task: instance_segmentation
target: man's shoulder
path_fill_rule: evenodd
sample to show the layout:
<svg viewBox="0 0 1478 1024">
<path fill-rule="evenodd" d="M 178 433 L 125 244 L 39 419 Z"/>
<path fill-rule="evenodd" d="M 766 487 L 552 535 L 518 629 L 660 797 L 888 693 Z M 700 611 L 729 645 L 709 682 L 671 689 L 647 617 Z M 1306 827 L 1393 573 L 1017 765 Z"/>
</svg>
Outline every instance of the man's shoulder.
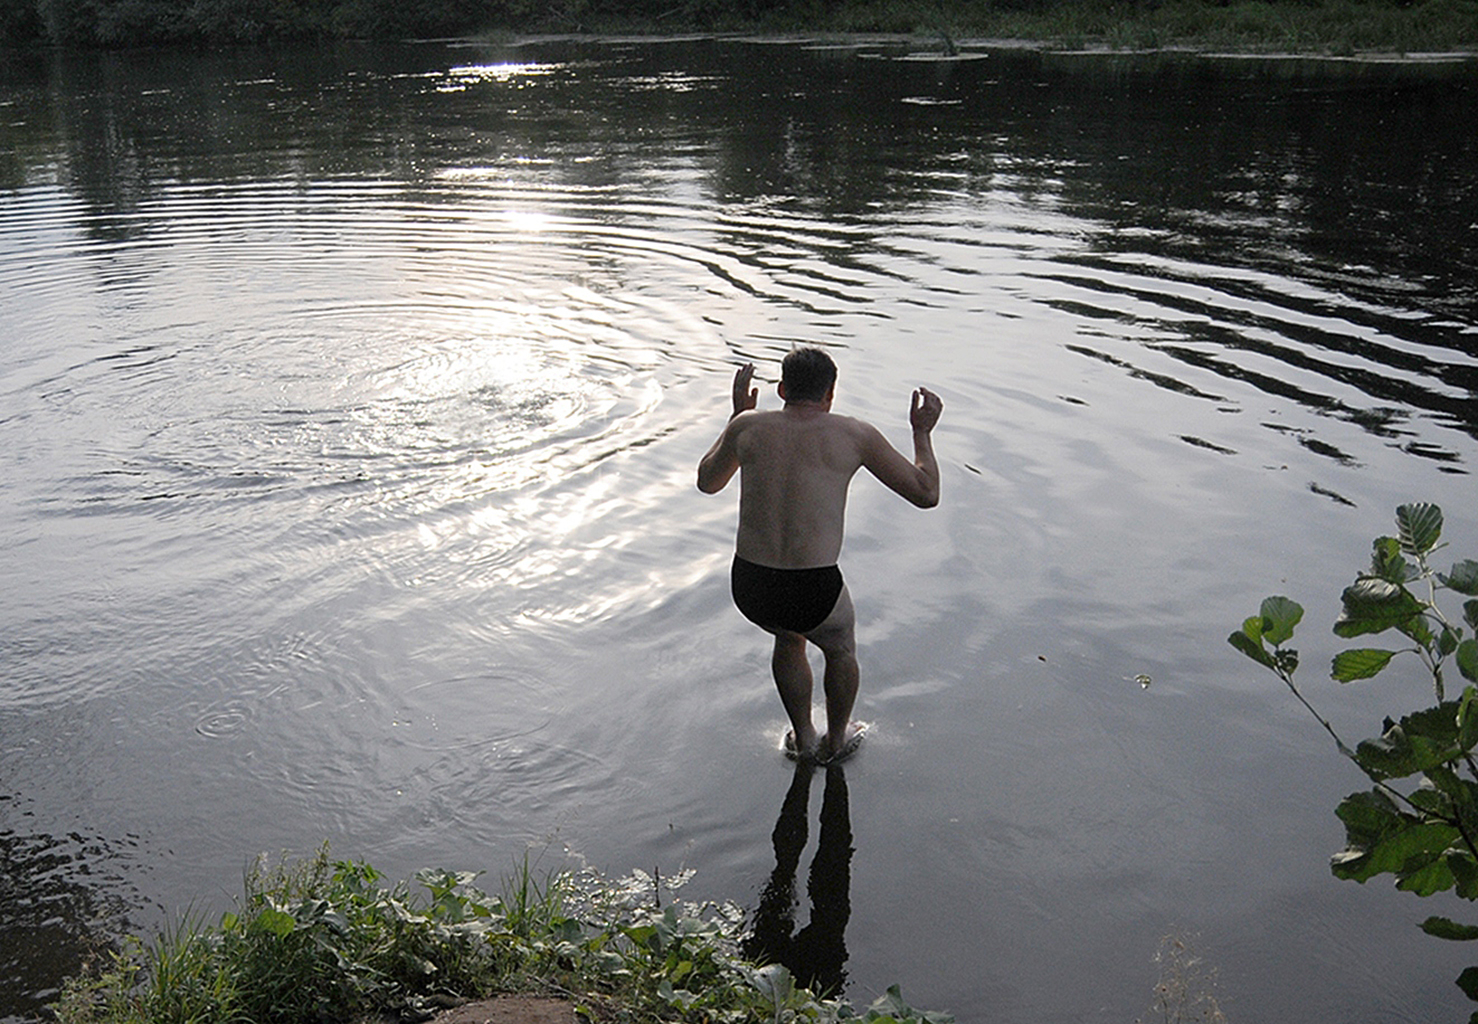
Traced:
<svg viewBox="0 0 1478 1024">
<path fill-rule="evenodd" d="M 768 410 L 749 409 L 739 413 L 730 420 L 727 426 L 730 432 L 742 431 L 752 427 L 774 422 L 781 416 L 779 412 Z"/>
<path fill-rule="evenodd" d="M 860 430 L 871 430 L 875 429 L 872 424 L 868 421 L 859 417 L 843 414 L 833 413 L 832 416 L 840 422 L 845 424 L 849 429 Z"/>
<path fill-rule="evenodd" d="M 749 447 L 757 443 L 762 446 L 769 445 L 767 439 L 775 436 L 777 431 L 784 429 L 783 418 L 779 412 L 750 409 L 739 413 L 730 420 L 725 429 L 731 443 L 738 444 L 742 442 L 745 447 Z"/>
<path fill-rule="evenodd" d="M 868 421 L 857 417 L 839 414 L 833 414 L 837 422 L 835 428 L 846 432 L 860 441 L 880 437 L 881 433 L 878 428 Z"/>
</svg>

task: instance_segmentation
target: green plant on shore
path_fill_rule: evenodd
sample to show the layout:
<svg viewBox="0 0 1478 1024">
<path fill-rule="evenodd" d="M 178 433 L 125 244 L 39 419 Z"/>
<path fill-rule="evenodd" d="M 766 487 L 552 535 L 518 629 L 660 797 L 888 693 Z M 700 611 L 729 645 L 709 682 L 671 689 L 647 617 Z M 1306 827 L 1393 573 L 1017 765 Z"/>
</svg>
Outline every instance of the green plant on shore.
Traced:
<svg viewBox="0 0 1478 1024">
<path fill-rule="evenodd" d="M 1362 883 L 1382 873 L 1395 876 L 1397 888 L 1423 896 L 1450 890 L 1466 900 L 1478 900 L 1478 685 L 1478 582 L 1478 560 L 1459 560 L 1446 574 L 1433 569 L 1430 558 L 1441 548 L 1442 511 L 1434 504 L 1406 504 L 1397 509 L 1397 536 L 1376 538 L 1370 564 L 1342 594 L 1343 611 L 1333 627 L 1336 635 L 1347 640 L 1384 633 L 1396 638 L 1393 646 L 1351 648 L 1334 655 L 1330 675 L 1342 684 L 1372 678 L 1398 659 L 1418 662 L 1432 681 L 1437 704 L 1385 722 L 1382 735 L 1350 747 L 1293 682 L 1299 654 L 1287 645 L 1303 615 L 1303 608 L 1287 597 L 1269 597 L 1229 640 L 1233 646 L 1278 676 L 1335 740 L 1339 750 L 1367 776 L 1374 788 L 1348 796 L 1335 811 L 1346 829 L 1347 848 L 1333 856 L 1330 868 L 1337 877 Z M 1478 928 L 1433 915 L 1420 925 L 1427 934 L 1449 940 L 1478 940 Z M 1456 982 L 1470 998 L 1478 1002 L 1478 965 L 1464 970 Z M 1446 698 L 1451 668 L 1469 683 L 1455 700 Z M 1461 616 L 1442 609 L 1438 600 L 1461 600 Z"/>
<path fill-rule="evenodd" d="M 539 992 L 568 998 L 585 1020 L 640 1022 L 875 1022 L 879 1024 L 952 1024 L 953 1017 L 909 1008 L 895 986 L 859 1016 L 845 1001 L 819 998 L 797 984 L 784 966 L 747 964 L 736 953 L 741 914 L 734 907 L 660 901 L 660 884 L 641 874 L 614 884 L 591 872 L 551 872 L 540 879 L 525 858 L 497 898 L 479 891 L 470 872 L 422 871 L 415 891 L 403 883 L 386 888 L 378 871 L 363 862 L 331 861 L 325 846 L 304 862 L 259 862 L 247 873 L 244 897 L 213 927 L 190 915 L 149 943 L 132 937 L 103 964 L 68 983 L 54 1008 L 59 1024 L 294 1024 L 347 1021 L 389 1016 L 422 1021 L 441 1006 L 504 992 Z M 687 875 L 666 881 L 672 892 Z"/>
</svg>

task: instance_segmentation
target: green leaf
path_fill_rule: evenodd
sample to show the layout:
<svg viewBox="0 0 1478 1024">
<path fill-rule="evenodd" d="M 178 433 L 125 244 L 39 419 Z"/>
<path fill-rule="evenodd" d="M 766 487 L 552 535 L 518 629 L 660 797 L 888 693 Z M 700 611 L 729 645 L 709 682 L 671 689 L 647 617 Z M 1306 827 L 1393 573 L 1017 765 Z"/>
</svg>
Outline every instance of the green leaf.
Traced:
<svg viewBox="0 0 1478 1024">
<path fill-rule="evenodd" d="M 777 1012 L 787 1004 L 794 994 L 796 986 L 794 978 L 789 970 L 782 965 L 772 964 L 758 969 L 750 973 L 748 977 L 751 985 L 773 1004 Z"/>
<path fill-rule="evenodd" d="M 1456 828 L 1439 822 L 1421 820 L 1409 815 L 1401 815 L 1400 820 L 1371 843 L 1352 842 L 1350 847 L 1331 858 L 1331 870 L 1338 878 L 1363 882 L 1379 874 L 1388 873 L 1396 875 L 1399 887 L 1426 895 L 1453 886 L 1455 879 L 1443 860 L 1444 853 L 1460 835 Z"/>
<path fill-rule="evenodd" d="M 1456 653 L 1456 662 L 1463 677 L 1473 682 L 1478 682 L 1478 642 L 1470 638 L 1462 642 L 1458 647 Z"/>
<path fill-rule="evenodd" d="M 1431 896 L 1437 892 L 1453 888 L 1455 879 L 1442 854 L 1438 853 L 1435 857 L 1428 858 L 1424 855 L 1419 855 L 1409 860 L 1397 874 L 1398 878 L 1397 886 L 1398 890 L 1412 892 L 1421 897 Z"/>
<path fill-rule="evenodd" d="M 1455 702 L 1445 702 L 1437 706 L 1405 716 L 1398 723 L 1390 723 L 1381 737 L 1362 741 L 1356 747 L 1356 762 L 1379 778 L 1396 778 L 1405 777 L 1444 765 L 1460 756 L 1462 752 L 1458 738 L 1457 716 L 1459 705 Z"/>
<path fill-rule="evenodd" d="M 1478 926 L 1458 924 L 1444 917 L 1432 916 L 1421 923 L 1420 927 L 1426 934 L 1436 937 L 1453 941 L 1471 941 L 1478 940 Z"/>
<path fill-rule="evenodd" d="M 1470 967 L 1462 971 L 1458 978 L 1456 983 L 1471 1000 L 1478 1001 L 1478 967 Z M 1478 1013 L 1473 1016 L 1478 1017 Z"/>
<path fill-rule="evenodd" d="M 1421 614 L 1424 606 L 1402 586 L 1372 577 L 1362 577 L 1342 593 L 1343 611 L 1334 628 L 1335 635 L 1347 639 L 1405 625 Z"/>
<path fill-rule="evenodd" d="M 1408 637 L 1425 649 L 1430 651 L 1436 646 L 1437 638 L 1433 633 L 1425 615 L 1415 615 L 1402 622 L 1397 627 L 1402 634 Z"/>
<path fill-rule="evenodd" d="M 1478 632 L 1478 600 L 1471 600 L 1464 603 L 1464 619 L 1468 626 Z"/>
<path fill-rule="evenodd" d="M 621 929 L 636 945 L 651 952 L 661 953 L 661 944 L 657 929 L 650 925 L 632 925 Z"/>
<path fill-rule="evenodd" d="M 266 932 L 278 938 L 283 938 L 292 933 L 297 923 L 292 915 L 284 911 L 269 907 L 258 914 L 252 923 L 252 930 Z"/>
<path fill-rule="evenodd" d="M 889 1014 L 908 1013 L 911 1009 L 903 1000 L 899 986 L 895 984 L 888 988 L 885 994 L 879 997 L 870 1005 L 869 1009 L 876 1012 Z"/>
<path fill-rule="evenodd" d="M 1438 648 L 1439 653 L 1444 657 L 1450 656 L 1457 648 L 1461 641 L 1461 632 L 1445 625 L 1439 637 Z"/>
<path fill-rule="evenodd" d="M 1393 537 L 1383 536 L 1374 540 L 1370 575 L 1398 584 L 1404 583 L 1413 578 L 1416 572 L 1402 555 L 1400 542 Z"/>
<path fill-rule="evenodd" d="M 1260 614 L 1243 619 L 1242 632 L 1250 639 L 1259 645 L 1263 645 L 1263 619 Z"/>
<path fill-rule="evenodd" d="M 1347 834 L 1352 841 L 1363 844 L 1374 841 L 1387 831 L 1400 826 L 1402 812 L 1386 793 L 1378 789 L 1353 793 L 1337 806 L 1336 813 L 1346 826 Z"/>
<path fill-rule="evenodd" d="M 1451 815 L 1453 802 L 1451 797 L 1445 792 L 1439 789 L 1422 787 L 1409 794 L 1408 798 L 1413 805 L 1429 816 L 1440 817 L 1447 817 Z"/>
<path fill-rule="evenodd" d="M 1274 668 L 1273 657 L 1261 643 L 1249 636 L 1245 630 L 1229 634 L 1228 642 L 1235 648 L 1250 658 L 1269 668 Z"/>
<path fill-rule="evenodd" d="M 1427 769 L 1423 774 L 1424 786 L 1413 794 L 1413 800 L 1419 793 L 1435 791 L 1449 797 L 1450 804 L 1444 813 L 1472 814 L 1478 806 L 1474 797 L 1478 794 L 1478 786 L 1461 776 L 1449 766 L 1437 766 Z"/>
<path fill-rule="evenodd" d="M 1282 644 L 1292 637 L 1295 628 L 1302 618 L 1304 611 L 1301 606 L 1287 597 L 1271 596 L 1263 600 L 1260 609 L 1262 624 L 1262 632 L 1267 641 L 1276 646 Z"/>
<path fill-rule="evenodd" d="M 1439 573 L 1438 578 L 1443 585 L 1457 592 L 1470 596 L 1478 596 L 1478 561 L 1470 560 L 1464 560 L 1454 564 L 1451 572 L 1445 576 Z"/>
<path fill-rule="evenodd" d="M 924 1012 L 909 1006 L 902 998 L 899 988 L 896 984 L 888 989 L 886 993 L 873 1002 L 861 1018 L 854 1018 L 865 1024 L 890 1022 L 917 1022 L 917 1024 L 955 1024 L 955 1018 L 949 1014 L 938 1012 Z"/>
<path fill-rule="evenodd" d="M 1443 522 L 1441 508 L 1431 503 L 1413 503 L 1400 505 L 1397 510 L 1397 522 L 1400 541 L 1403 550 L 1412 555 L 1423 555 L 1432 550 L 1440 538 Z"/>
<path fill-rule="evenodd" d="M 1347 682 L 1371 678 L 1383 670 L 1397 652 L 1378 649 L 1355 649 L 1342 652 L 1333 658 L 1331 677 L 1340 682 Z"/>
<path fill-rule="evenodd" d="M 1449 849 L 1444 856 L 1456 882 L 1456 893 L 1463 898 L 1471 900 L 1478 898 L 1478 863 L 1469 852 L 1458 849 Z"/>
<path fill-rule="evenodd" d="M 1478 745 L 1478 702 L 1478 688 L 1469 685 L 1465 690 L 1460 701 L 1458 710 L 1459 744 L 1466 753 Z"/>
<path fill-rule="evenodd" d="M 1299 664 L 1299 655 L 1297 649 L 1285 648 L 1279 648 L 1274 657 L 1274 666 L 1276 670 L 1287 676 L 1293 676 Z"/>
</svg>

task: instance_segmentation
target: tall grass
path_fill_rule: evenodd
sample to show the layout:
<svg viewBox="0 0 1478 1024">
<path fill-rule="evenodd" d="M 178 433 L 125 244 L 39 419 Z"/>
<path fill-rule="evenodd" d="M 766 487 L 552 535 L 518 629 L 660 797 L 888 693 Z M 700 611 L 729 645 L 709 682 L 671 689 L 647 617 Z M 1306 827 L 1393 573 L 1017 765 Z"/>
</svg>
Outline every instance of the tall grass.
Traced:
<svg viewBox="0 0 1478 1024">
<path fill-rule="evenodd" d="M 421 1020 L 443 1005 L 502 992 L 546 992 L 569 997 L 588 1020 L 733 1022 L 782 1019 L 820 1024 L 848 1020 L 950 1024 L 952 1017 L 913 1010 L 894 989 L 859 1016 L 844 1001 L 817 999 L 778 965 L 760 967 L 738 958 L 736 939 L 742 916 L 734 907 L 660 902 L 658 883 L 640 874 L 613 884 L 592 873 L 537 873 L 526 858 L 504 882 L 502 896 L 490 896 L 476 888 L 474 873 L 422 871 L 414 889 L 403 883 L 386 887 L 378 871 L 363 862 L 332 861 L 326 848 L 302 862 L 259 860 L 246 876 L 243 898 L 213 926 L 190 914 L 148 942 L 132 938 L 105 963 L 68 983 L 55 1010 L 60 1024 L 295 1024 L 348 1021 L 388 1015 Z"/>
</svg>

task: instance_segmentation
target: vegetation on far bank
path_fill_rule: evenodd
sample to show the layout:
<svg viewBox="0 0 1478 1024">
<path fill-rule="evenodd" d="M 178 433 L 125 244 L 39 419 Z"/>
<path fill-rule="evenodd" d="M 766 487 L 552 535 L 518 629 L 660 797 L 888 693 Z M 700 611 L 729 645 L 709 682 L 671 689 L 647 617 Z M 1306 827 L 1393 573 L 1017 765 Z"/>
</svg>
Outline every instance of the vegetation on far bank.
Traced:
<svg viewBox="0 0 1478 1024">
<path fill-rule="evenodd" d="M 1478 0 L 814 0 L 0 0 L 0 45 L 126 46 L 165 44 L 222 44 L 476 35 L 497 32 L 571 33 L 724 31 L 922 34 L 947 41 L 965 39 L 1027 40 L 1058 46 L 1098 45 L 1121 49 L 1150 49 L 1175 46 L 1303 53 L 1347 54 L 1370 51 L 1400 53 L 1478 50 Z"/>
<path fill-rule="evenodd" d="M 403 883 L 386 888 L 379 873 L 363 862 L 331 861 L 325 848 L 304 863 L 258 864 L 247 876 L 244 899 L 214 925 L 188 918 L 148 943 L 133 938 L 68 984 L 54 1009 L 60 1024 L 334 1024 L 371 1020 L 426 1020 L 436 1009 L 500 993 L 536 993 L 568 999 L 581 1020 L 592 1022 L 699 1022 L 717 1024 L 763 1021 L 952 1024 L 953 1016 L 909 1008 L 895 987 L 858 1014 L 844 999 L 819 997 L 800 985 L 784 966 L 748 964 L 735 953 L 742 914 L 735 907 L 676 903 L 670 894 L 685 877 L 661 885 L 641 872 L 614 884 L 587 873 L 560 872 L 537 879 L 526 862 L 505 883 L 501 897 L 477 890 L 473 873 L 421 871 L 416 890 Z"/>
</svg>

